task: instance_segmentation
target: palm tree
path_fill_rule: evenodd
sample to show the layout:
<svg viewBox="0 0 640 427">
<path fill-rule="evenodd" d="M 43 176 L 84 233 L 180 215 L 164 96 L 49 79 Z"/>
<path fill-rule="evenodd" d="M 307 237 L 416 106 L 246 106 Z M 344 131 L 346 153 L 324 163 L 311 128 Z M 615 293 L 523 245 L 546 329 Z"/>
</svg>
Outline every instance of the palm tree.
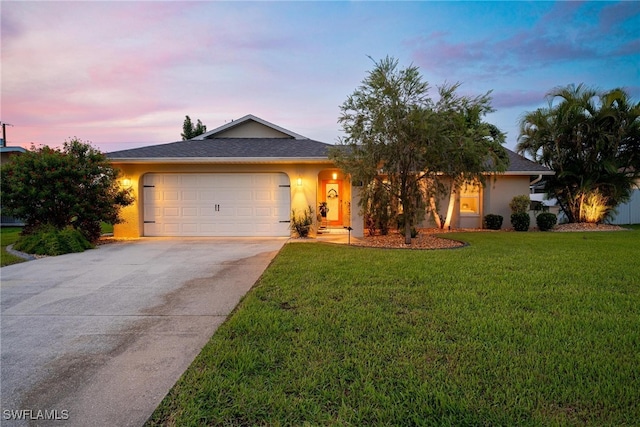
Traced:
<svg viewBox="0 0 640 427">
<path fill-rule="evenodd" d="M 624 90 L 618 89 L 602 92 L 580 85 L 555 88 L 547 96 L 549 106 L 525 114 L 521 120 L 517 151 L 531 156 L 533 160 L 548 167 L 557 173 L 546 182 L 546 190 L 549 197 L 555 197 L 570 222 L 600 222 L 621 203 L 629 199 L 635 181 L 640 175 L 640 103 L 633 104 Z M 594 217 L 587 217 L 587 211 L 600 212 Z M 600 210 L 591 205 L 596 202 L 602 205 Z"/>
</svg>

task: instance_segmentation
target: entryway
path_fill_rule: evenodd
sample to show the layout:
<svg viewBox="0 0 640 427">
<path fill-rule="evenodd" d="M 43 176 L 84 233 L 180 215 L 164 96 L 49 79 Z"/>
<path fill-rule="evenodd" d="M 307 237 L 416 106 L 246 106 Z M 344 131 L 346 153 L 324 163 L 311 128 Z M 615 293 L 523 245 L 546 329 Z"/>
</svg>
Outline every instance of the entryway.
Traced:
<svg viewBox="0 0 640 427">
<path fill-rule="evenodd" d="M 342 227 L 344 223 L 343 216 L 343 180 L 331 179 L 330 180 L 321 180 L 321 202 L 325 202 L 327 207 L 326 216 L 322 218 L 322 225 L 326 227 Z"/>
</svg>

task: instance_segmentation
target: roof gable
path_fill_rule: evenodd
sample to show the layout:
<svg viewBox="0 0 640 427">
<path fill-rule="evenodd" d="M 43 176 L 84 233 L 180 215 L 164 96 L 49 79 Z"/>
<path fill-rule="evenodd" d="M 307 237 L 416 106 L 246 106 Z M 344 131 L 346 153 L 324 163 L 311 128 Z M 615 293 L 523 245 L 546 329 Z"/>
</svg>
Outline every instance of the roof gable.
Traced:
<svg viewBox="0 0 640 427">
<path fill-rule="evenodd" d="M 239 119 L 230 122 L 215 129 L 193 138 L 195 140 L 199 140 L 223 138 L 250 138 L 254 139 L 261 138 L 278 138 L 297 139 L 299 140 L 308 138 L 283 128 L 253 115 L 249 114 Z"/>
</svg>

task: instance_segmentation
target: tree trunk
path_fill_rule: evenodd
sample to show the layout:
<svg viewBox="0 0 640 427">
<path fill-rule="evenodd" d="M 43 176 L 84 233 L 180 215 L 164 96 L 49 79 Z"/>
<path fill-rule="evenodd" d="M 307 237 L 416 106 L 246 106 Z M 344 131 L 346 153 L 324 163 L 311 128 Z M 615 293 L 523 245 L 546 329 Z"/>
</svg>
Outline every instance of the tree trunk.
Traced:
<svg viewBox="0 0 640 427">
<path fill-rule="evenodd" d="M 453 216 L 456 198 L 456 189 L 453 183 L 450 192 L 449 201 L 446 218 L 445 220 L 444 227 L 446 229 L 450 229 L 451 221 L 451 220 Z"/>
<path fill-rule="evenodd" d="M 410 245 L 411 245 L 412 241 L 411 232 L 411 224 L 406 219 L 405 221 L 405 244 Z"/>
<path fill-rule="evenodd" d="M 438 228 L 442 230 L 443 226 L 439 213 L 437 212 L 437 208 L 434 197 L 430 197 L 430 205 L 434 220 Z"/>
</svg>

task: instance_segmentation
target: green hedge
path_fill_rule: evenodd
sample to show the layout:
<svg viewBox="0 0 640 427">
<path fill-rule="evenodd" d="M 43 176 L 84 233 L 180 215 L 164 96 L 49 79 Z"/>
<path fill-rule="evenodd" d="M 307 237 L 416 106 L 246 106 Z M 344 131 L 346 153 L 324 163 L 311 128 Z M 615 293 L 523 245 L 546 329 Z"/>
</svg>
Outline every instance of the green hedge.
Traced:
<svg viewBox="0 0 640 427">
<path fill-rule="evenodd" d="M 44 226 L 27 235 L 21 236 L 14 245 L 15 249 L 26 253 L 40 255 L 49 255 L 54 256 L 68 253 L 81 252 L 87 249 L 93 248 L 93 245 L 85 238 L 81 232 L 70 227 L 60 230 L 52 226 Z"/>
<path fill-rule="evenodd" d="M 539 214 L 536 218 L 536 222 L 539 230 L 542 231 L 547 231 L 552 229 L 556 225 L 557 221 L 557 216 L 552 213 L 547 212 Z"/>
<path fill-rule="evenodd" d="M 493 230 L 500 230 L 502 226 L 503 221 L 503 217 L 501 215 L 493 214 L 489 214 L 484 217 L 484 222 L 485 228 Z"/>
<path fill-rule="evenodd" d="M 513 213 L 511 216 L 511 222 L 515 231 L 528 231 L 530 223 L 530 217 L 528 213 L 524 212 L 517 213 Z"/>
</svg>

